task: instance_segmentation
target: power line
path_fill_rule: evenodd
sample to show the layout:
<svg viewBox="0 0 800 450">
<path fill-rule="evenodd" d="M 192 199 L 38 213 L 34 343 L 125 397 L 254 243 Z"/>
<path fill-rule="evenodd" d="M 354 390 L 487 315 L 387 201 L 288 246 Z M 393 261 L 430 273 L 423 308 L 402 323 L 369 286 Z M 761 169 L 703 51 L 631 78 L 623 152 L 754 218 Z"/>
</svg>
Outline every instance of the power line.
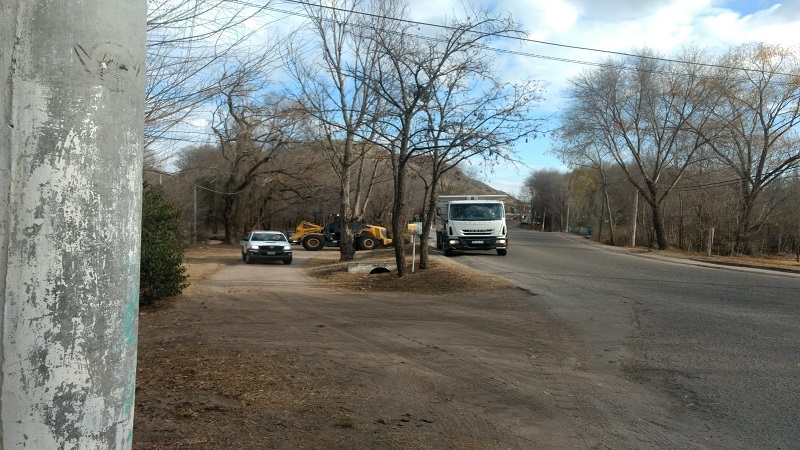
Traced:
<svg viewBox="0 0 800 450">
<path fill-rule="evenodd" d="M 224 192 L 215 190 L 198 184 L 194 182 L 188 180 L 176 174 L 172 173 L 149 167 L 145 167 L 144 170 L 145 170 L 162 175 L 165 175 L 171 177 L 195 187 L 205 190 L 209 192 L 224 195 L 236 195 L 243 191 L 240 191 L 235 192 Z"/>
<path fill-rule="evenodd" d="M 742 67 L 680 60 L 676 59 L 644 55 L 573 45 L 537 40 L 518 36 L 504 35 L 496 35 L 501 38 L 562 48 L 606 54 L 648 60 L 730 70 L 750 72 L 759 70 Z M 321 4 L 314 4 L 301 0 L 282 0 L 283 2 L 315 8 L 326 9 L 337 12 L 341 12 L 409 24 L 410 25 L 423 26 L 453 31 L 471 31 L 456 27 L 388 16 L 356 10 L 349 10 Z M 521 52 L 494 48 L 484 47 L 494 51 L 570 63 L 597 66 L 620 66 L 607 63 L 593 62 L 541 55 L 525 52 Z M 293 14 L 301 17 L 312 18 L 308 14 L 265 7 L 267 9 L 288 14 Z M 798 74 L 774 72 L 775 75 L 794 77 Z M 419 36 L 428 39 L 434 39 L 429 37 Z"/>
<path fill-rule="evenodd" d="M 622 63 L 606 62 L 596 62 L 545 55 L 517 50 L 513 50 L 493 47 L 483 44 L 476 44 L 477 47 L 493 52 L 566 63 L 631 71 L 638 70 L 649 73 L 681 76 L 688 75 L 695 76 L 701 79 L 723 81 L 727 79 L 726 75 L 696 74 L 684 74 L 666 69 L 661 70 L 652 68 L 644 69 Z M 760 69 L 754 69 L 678 60 L 656 57 L 585 48 L 593 51 L 624 55 L 634 58 L 677 63 L 696 66 L 748 72 L 758 71 Z M 446 26 L 376 15 L 375 14 L 352 11 L 353 13 L 411 23 L 446 29 L 464 31 L 454 27 Z M 315 18 L 306 13 L 268 7 L 263 8 L 278 13 L 291 15 L 310 19 Z M 435 42 L 446 43 L 446 39 L 409 33 L 408 36 Z M 401 34 L 397 31 L 379 29 L 369 25 L 349 24 L 354 27 L 364 28 L 386 33 Z M 347 12 L 347 10 L 321 5 L 309 5 L 324 8 Z M 793 81 L 780 82 L 775 80 L 774 84 L 787 85 L 794 85 Z M 790 77 L 796 77 L 796 75 L 778 72 L 772 74 Z M 283 0 L 291 3 L 308 4 L 298 0 Z M 505 38 L 512 39 L 527 40 L 523 38 L 499 35 Z M 335 22 L 333 19 L 320 17 L 319 20 Z M 571 47 L 563 44 L 547 43 L 553 45 Z M 743 78 L 738 81 L 745 81 Z M 537 41 L 528 40 L 534 42 L 541 42 Z"/>
</svg>

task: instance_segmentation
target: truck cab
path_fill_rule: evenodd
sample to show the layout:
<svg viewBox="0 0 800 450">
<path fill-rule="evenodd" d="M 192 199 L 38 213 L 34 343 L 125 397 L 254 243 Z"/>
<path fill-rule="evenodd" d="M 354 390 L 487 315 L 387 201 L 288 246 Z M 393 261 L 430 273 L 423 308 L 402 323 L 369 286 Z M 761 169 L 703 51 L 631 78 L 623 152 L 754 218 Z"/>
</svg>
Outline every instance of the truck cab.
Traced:
<svg viewBox="0 0 800 450">
<path fill-rule="evenodd" d="M 456 251 L 466 251 L 479 250 L 486 251 L 495 250 L 497 254 L 503 256 L 507 254 L 508 243 L 504 204 L 505 195 L 466 195 L 464 196 L 440 196 L 437 206 L 437 216 L 443 225 L 437 232 L 437 248 L 444 251 L 445 255 L 450 256 Z"/>
</svg>

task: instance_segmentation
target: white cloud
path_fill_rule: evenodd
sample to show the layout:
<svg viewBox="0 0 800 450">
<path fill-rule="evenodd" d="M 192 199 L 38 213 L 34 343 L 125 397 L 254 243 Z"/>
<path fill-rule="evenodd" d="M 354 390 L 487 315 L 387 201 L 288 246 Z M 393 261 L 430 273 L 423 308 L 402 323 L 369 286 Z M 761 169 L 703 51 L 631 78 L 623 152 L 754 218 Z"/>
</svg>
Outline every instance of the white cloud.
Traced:
<svg viewBox="0 0 800 450">
<path fill-rule="evenodd" d="M 627 52 L 644 47 L 648 47 L 672 57 L 682 46 L 697 45 L 718 53 L 746 42 L 760 41 L 788 45 L 800 45 L 800 0 L 790 0 L 782 2 L 758 0 L 605 0 L 497 0 L 494 13 L 509 12 L 529 33 L 529 39 L 565 45 L 620 52 Z M 543 113 L 548 114 L 557 110 L 568 79 L 587 69 L 585 65 L 549 60 L 545 58 L 558 58 L 592 62 L 615 57 L 611 54 L 549 45 L 541 43 L 507 41 L 496 44 L 512 51 L 533 54 L 541 57 L 498 54 L 498 66 L 510 79 L 528 77 L 545 81 L 548 86 Z M 491 185 L 512 192 L 525 176 L 505 171 L 498 171 Z M 540 150 L 526 153 L 525 160 L 529 167 L 542 167 L 542 163 L 555 167 L 553 159 Z M 450 11 L 443 0 L 436 2 L 438 8 Z"/>
<path fill-rule="evenodd" d="M 495 12 L 508 12 L 517 21 L 523 24 L 535 39 L 545 39 L 552 35 L 563 33 L 573 29 L 579 17 L 580 11 L 567 0 L 529 0 L 525 1 L 501 0 L 495 8 Z"/>
<path fill-rule="evenodd" d="M 422 22 L 436 24 L 440 24 L 445 17 L 451 17 L 455 14 L 460 14 L 463 10 L 459 2 L 451 0 L 409 0 L 409 12 L 412 20 Z"/>
<path fill-rule="evenodd" d="M 800 45 L 800 0 L 610 0 L 492 0 L 492 5 L 496 14 L 506 13 L 521 24 L 521 28 L 529 32 L 528 39 L 570 46 L 621 52 L 627 52 L 647 46 L 669 57 L 683 45 L 707 46 L 712 52 L 721 52 L 732 46 L 753 41 Z M 501 40 L 491 45 L 530 56 L 502 53 L 497 53 L 497 68 L 511 81 L 527 78 L 542 80 L 547 84 L 546 103 L 542 105 L 542 115 L 550 115 L 558 110 L 569 79 L 591 66 L 552 60 L 559 59 L 593 62 L 616 57 L 612 54 L 526 41 Z M 561 167 L 555 158 L 545 154 L 550 145 L 539 141 L 535 147 L 526 145 L 520 150 L 527 167 L 520 173 L 509 170 L 498 171 L 490 184 L 512 193 L 532 168 Z M 440 24 L 443 19 L 464 12 L 457 0 L 410 0 L 409 5 L 412 20 Z M 297 25 L 303 19 L 275 11 L 271 18 L 246 23 L 250 31 L 266 24 L 265 34 L 279 34 Z M 297 10 L 285 5 L 279 9 Z"/>
</svg>

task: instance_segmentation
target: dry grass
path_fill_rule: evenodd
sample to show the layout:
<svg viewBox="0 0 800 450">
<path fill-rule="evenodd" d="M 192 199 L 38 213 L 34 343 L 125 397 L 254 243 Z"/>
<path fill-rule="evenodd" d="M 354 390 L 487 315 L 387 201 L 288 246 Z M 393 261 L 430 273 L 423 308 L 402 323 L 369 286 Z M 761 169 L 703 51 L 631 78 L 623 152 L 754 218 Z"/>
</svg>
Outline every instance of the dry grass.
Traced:
<svg viewBox="0 0 800 450">
<path fill-rule="evenodd" d="M 134 443 L 135 449 L 212 449 L 223 448 L 256 449 L 280 447 L 280 433 L 297 428 L 316 429 L 330 427 L 347 428 L 352 419 L 336 406 L 344 403 L 358 405 L 362 396 L 347 381 L 327 375 L 313 373 L 305 367 L 294 364 L 284 356 L 267 351 L 251 351 L 221 346 L 216 343 L 183 343 L 176 345 L 145 347 L 142 352 L 137 373 L 137 395 L 136 418 L 140 430 Z"/>
<path fill-rule="evenodd" d="M 648 249 L 637 248 L 630 250 L 636 252 L 655 252 L 660 255 L 675 258 L 731 266 L 756 268 L 795 273 L 800 273 L 800 264 L 794 255 L 772 256 L 767 255 L 753 256 L 743 255 L 731 256 L 705 255 L 703 254 L 672 249 L 663 251 L 656 251 Z"/>
</svg>

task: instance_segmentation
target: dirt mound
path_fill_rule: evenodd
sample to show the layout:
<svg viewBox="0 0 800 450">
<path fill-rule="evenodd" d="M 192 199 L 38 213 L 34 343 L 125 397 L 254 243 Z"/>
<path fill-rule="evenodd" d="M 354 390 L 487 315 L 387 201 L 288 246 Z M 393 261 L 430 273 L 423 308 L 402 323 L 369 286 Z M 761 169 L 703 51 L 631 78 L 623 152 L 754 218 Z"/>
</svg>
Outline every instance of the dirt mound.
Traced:
<svg viewBox="0 0 800 450">
<path fill-rule="evenodd" d="M 349 262 L 321 262 L 308 270 L 309 275 L 327 285 L 340 289 L 361 291 L 400 292 L 428 295 L 471 292 L 484 292 L 512 288 L 513 284 L 506 279 L 477 271 L 451 261 L 439 255 L 430 257 L 429 266 L 426 270 L 420 270 L 417 264 L 413 273 L 411 272 L 410 255 L 407 261 L 406 276 L 398 278 L 396 272 L 373 273 L 353 273 L 348 271 Z M 394 254 L 384 251 L 375 253 L 354 260 L 353 263 L 380 263 L 395 264 Z"/>
</svg>

